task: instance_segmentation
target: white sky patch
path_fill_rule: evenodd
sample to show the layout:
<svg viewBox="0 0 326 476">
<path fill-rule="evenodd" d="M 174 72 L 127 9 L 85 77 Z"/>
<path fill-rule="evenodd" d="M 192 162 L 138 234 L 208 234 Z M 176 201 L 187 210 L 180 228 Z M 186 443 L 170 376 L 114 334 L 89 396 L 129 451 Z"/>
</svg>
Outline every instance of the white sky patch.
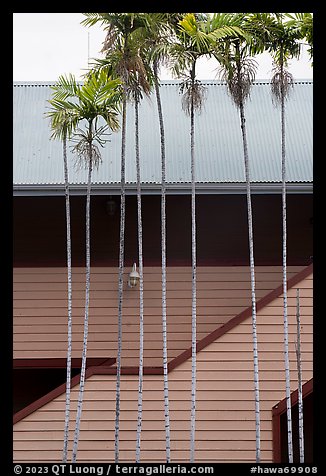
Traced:
<svg viewBox="0 0 326 476">
<path fill-rule="evenodd" d="M 13 13 L 13 81 L 56 81 L 60 75 L 72 73 L 79 80 L 88 68 L 88 53 L 91 58 L 101 58 L 100 52 L 105 35 L 103 28 L 99 24 L 92 27 L 84 27 L 79 23 L 86 17 L 81 13 Z M 295 79 L 312 79 L 313 72 L 307 51 L 307 47 L 303 47 L 303 51 L 299 60 L 291 60 L 289 69 Z M 217 64 L 215 60 L 209 60 L 201 59 L 198 64 L 197 71 L 198 78 L 208 80 L 217 79 Z M 269 53 L 264 53 L 255 58 L 259 63 L 256 79 L 270 79 L 272 70 L 272 61 Z M 171 79 L 172 77 L 169 71 L 162 69 L 160 79 Z"/>
</svg>

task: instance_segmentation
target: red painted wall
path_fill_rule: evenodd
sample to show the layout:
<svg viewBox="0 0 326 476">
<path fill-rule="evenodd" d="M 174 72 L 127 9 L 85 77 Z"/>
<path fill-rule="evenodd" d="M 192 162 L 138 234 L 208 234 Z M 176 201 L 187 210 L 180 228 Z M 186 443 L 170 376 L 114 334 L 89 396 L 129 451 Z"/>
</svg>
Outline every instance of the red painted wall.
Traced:
<svg viewBox="0 0 326 476">
<path fill-rule="evenodd" d="M 65 197 L 15 197 L 13 201 L 14 251 L 14 266 L 65 266 L 66 260 Z M 216 265 L 249 264 L 246 195 L 197 195 L 197 257 L 199 265 Z M 282 236 L 281 197 L 277 195 L 253 195 L 252 199 L 256 265 L 281 264 L 282 254 Z M 114 197 L 118 205 L 115 215 L 111 217 L 106 214 L 106 196 L 93 196 L 91 200 L 91 256 L 92 264 L 98 266 L 118 266 L 119 226 L 119 197 Z M 311 262 L 312 248 L 312 195 L 291 195 L 287 196 L 288 230 L 288 263 L 294 265 L 306 265 Z M 183 195 L 169 196 L 167 198 L 167 265 L 191 265 L 191 223 L 190 196 Z M 160 265 L 161 261 L 160 241 L 161 233 L 160 195 L 142 197 L 143 216 L 143 245 L 145 266 Z M 85 197 L 73 196 L 71 200 L 72 256 L 74 266 L 85 266 Z M 136 196 L 126 196 L 126 233 L 125 254 L 126 266 L 138 260 Z"/>
</svg>

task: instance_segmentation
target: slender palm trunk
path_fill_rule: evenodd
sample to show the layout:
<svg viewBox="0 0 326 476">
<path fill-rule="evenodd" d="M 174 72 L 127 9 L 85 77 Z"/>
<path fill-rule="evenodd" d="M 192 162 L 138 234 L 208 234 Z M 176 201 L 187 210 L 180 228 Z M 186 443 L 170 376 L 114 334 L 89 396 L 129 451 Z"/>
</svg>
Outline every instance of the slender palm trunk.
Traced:
<svg viewBox="0 0 326 476">
<path fill-rule="evenodd" d="M 297 327 L 297 340 L 296 353 L 297 361 L 298 383 L 298 416 L 299 438 L 299 455 L 300 463 L 304 463 L 304 439 L 303 416 L 303 405 L 302 382 L 302 375 L 301 352 L 301 333 L 300 310 L 300 302 L 299 289 L 297 289 L 297 309 L 296 313 Z"/>
<path fill-rule="evenodd" d="M 72 458 L 72 463 L 76 463 L 80 428 L 80 424 L 81 420 L 83 399 L 85 382 L 86 370 L 87 347 L 88 335 L 89 302 L 90 300 L 90 205 L 91 187 L 92 165 L 92 147 L 89 143 L 89 159 L 88 178 L 87 187 L 86 210 L 86 273 L 85 296 L 84 332 L 83 343 L 82 362 L 80 378 L 80 383 L 77 407 L 77 412 L 75 429 Z"/>
<path fill-rule="evenodd" d="M 252 312 L 252 326 L 253 346 L 254 368 L 255 405 L 256 442 L 256 462 L 260 463 L 260 407 L 259 384 L 258 350 L 257 332 L 256 311 L 255 275 L 254 259 L 253 236 L 252 211 L 251 200 L 250 178 L 249 165 L 248 151 L 246 130 L 244 108 L 243 102 L 241 102 L 239 107 L 240 111 L 240 115 L 242 135 L 244 156 L 245 174 L 246 179 L 247 201 L 248 227 L 249 240 L 250 262 L 251 288 Z"/>
<path fill-rule="evenodd" d="M 67 463 L 68 448 L 69 434 L 70 412 L 71 378 L 71 366 L 72 344 L 72 278 L 71 255 L 71 236 L 70 213 L 69 184 L 67 158 L 67 139 L 64 135 L 63 144 L 64 176 L 65 184 L 65 197 L 66 219 L 66 229 L 67 251 L 67 267 L 68 301 L 68 325 L 67 348 L 67 362 L 66 385 L 65 423 L 64 434 L 64 440 L 62 462 Z"/>
<path fill-rule="evenodd" d="M 161 196 L 161 235 L 162 269 L 162 326 L 163 348 L 163 362 L 164 384 L 164 405 L 165 421 L 166 443 L 166 462 L 170 463 L 170 428 L 169 405 L 168 377 L 167 346 L 166 297 L 166 199 L 165 166 L 165 148 L 164 125 L 158 80 L 158 67 L 156 63 L 154 63 L 155 89 L 157 101 L 159 121 L 160 128 L 161 148 L 162 179 Z"/>
<path fill-rule="evenodd" d="M 190 115 L 191 123 L 191 187 L 191 207 L 192 229 L 192 374 L 191 407 L 191 419 L 190 442 L 190 463 L 194 463 L 195 451 L 195 433 L 196 411 L 196 206 L 195 183 L 195 140 L 194 117 L 194 110 L 193 95 L 191 98 L 191 111 Z"/>
<path fill-rule="evenodd" d="M 288 445 L 288 453 L 289 463 L 293 463 L 293 452 L 292 429 L 291 398 L 290 378 L 289 357 L 288 327 L 287 304 L 287 235 L 286 212 L 286 172 L 285 149 L 285 103 L 283 81 L 283 64 L 282 62 L 280 71 L 281 75 L 281 129 L 282 143 L 281 147 L 282 151 L 282 213 L 283 235 L 282 245 L 283 251 L 282 265 L 283 271 L 283 307 L 284 329 L 284 359 L 285 367 L 286 389 L 287 419 Z"/>
<path fill-rule="evenodd" d="M 141 198 L 140 166 L 139 153 L 139 126 L 138 103 L 138 98 L 135 99 L 135 138 L 137 182 L 137 206 L 138 228 L 138 239 L 139 261 L 139 273 L 140 277 L 139 284 L 140 314 L 140 339 L 139 344 L 140 348 L 139 353 L 139 372 L 138 395 L 138 411 L 137 430 L 136 453 L 136 463 L 140 462 L 141 433 L 142 425 L 142 410 L 143 388 L 143 358 L 144 336 L 144 312 L 143 289 L 143 257 L 142 234 L 142 221 Z"/>
<path fill-rule="evenodd" d="M 126 117 L 127 95 L 127 89 L 124 81 L 123 92 L 122 117 L 122 131 L 121 154 L 121 192 L 120 215 L 120 231 L 119 254 L 119 273 L 118 296 L 118 341 L 117 364 L 116 389 L 116 406 L 115 429 L 115 462 L 119 463 L 119 441 L 120 419 L 120 405 L 121 369 L 122 336 L 122 315 L 123 293 L 123 282 L 124 260 L 124 247 L 125 225 L 125 157 L 126 135 Z"/>
</svg>

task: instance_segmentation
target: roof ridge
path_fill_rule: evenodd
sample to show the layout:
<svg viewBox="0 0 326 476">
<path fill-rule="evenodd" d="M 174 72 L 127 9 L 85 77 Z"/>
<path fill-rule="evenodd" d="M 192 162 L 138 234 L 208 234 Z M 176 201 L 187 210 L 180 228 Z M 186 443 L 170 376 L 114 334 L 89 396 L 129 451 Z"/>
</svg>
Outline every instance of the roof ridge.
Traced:
<svg viewBox="0 0 326 476">
<path fill-rule="evenodd" d="M 13 81 L 13 86 L 19 87 L 24 86 L 30 87 L 31 86 L 51 86 L 55 84 L 57 80 L 52 80 L 42 81 L 37 80 L 33 81 L 25 80 L 27 81 Z M 166 79 L 164 80 L 160 80 L 160 85 L 165 86 L 181 85 L 182 80 L 176 79 Z M 205 79 L 200 79 L 200 82 L 209 85 L 224 85 L 227 83 L 223 80 Z M 294 84 L 312 84 L 314 79 L 306 78 L 301 78 L 299 79 L 294 79 Z M 271 80 L 271 79 L 268 78 L 264 79 L 255 79 L 252 85 L 269 85 Z M 82 80 L 77 80 L 77 83 L 82 83 Z"/>
</svg>

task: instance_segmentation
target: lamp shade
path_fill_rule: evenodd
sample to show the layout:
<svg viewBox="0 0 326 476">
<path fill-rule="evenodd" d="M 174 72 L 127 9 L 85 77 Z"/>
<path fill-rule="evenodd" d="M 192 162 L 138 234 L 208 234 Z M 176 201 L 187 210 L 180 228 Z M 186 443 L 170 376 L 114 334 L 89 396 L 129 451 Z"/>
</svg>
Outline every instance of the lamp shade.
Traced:
<svg viewBox="0 0 326 476">
<path fill-rule="evenodd" d="M 128 283 L 129 287 L 135 287 L 137 284 L 140 278 L 139 274 L 137 271 L 136 267 L 136 263 L 134 263 L 132 269 L 132 270 L 129 275 L 129 278 Z"/>
</svg>

